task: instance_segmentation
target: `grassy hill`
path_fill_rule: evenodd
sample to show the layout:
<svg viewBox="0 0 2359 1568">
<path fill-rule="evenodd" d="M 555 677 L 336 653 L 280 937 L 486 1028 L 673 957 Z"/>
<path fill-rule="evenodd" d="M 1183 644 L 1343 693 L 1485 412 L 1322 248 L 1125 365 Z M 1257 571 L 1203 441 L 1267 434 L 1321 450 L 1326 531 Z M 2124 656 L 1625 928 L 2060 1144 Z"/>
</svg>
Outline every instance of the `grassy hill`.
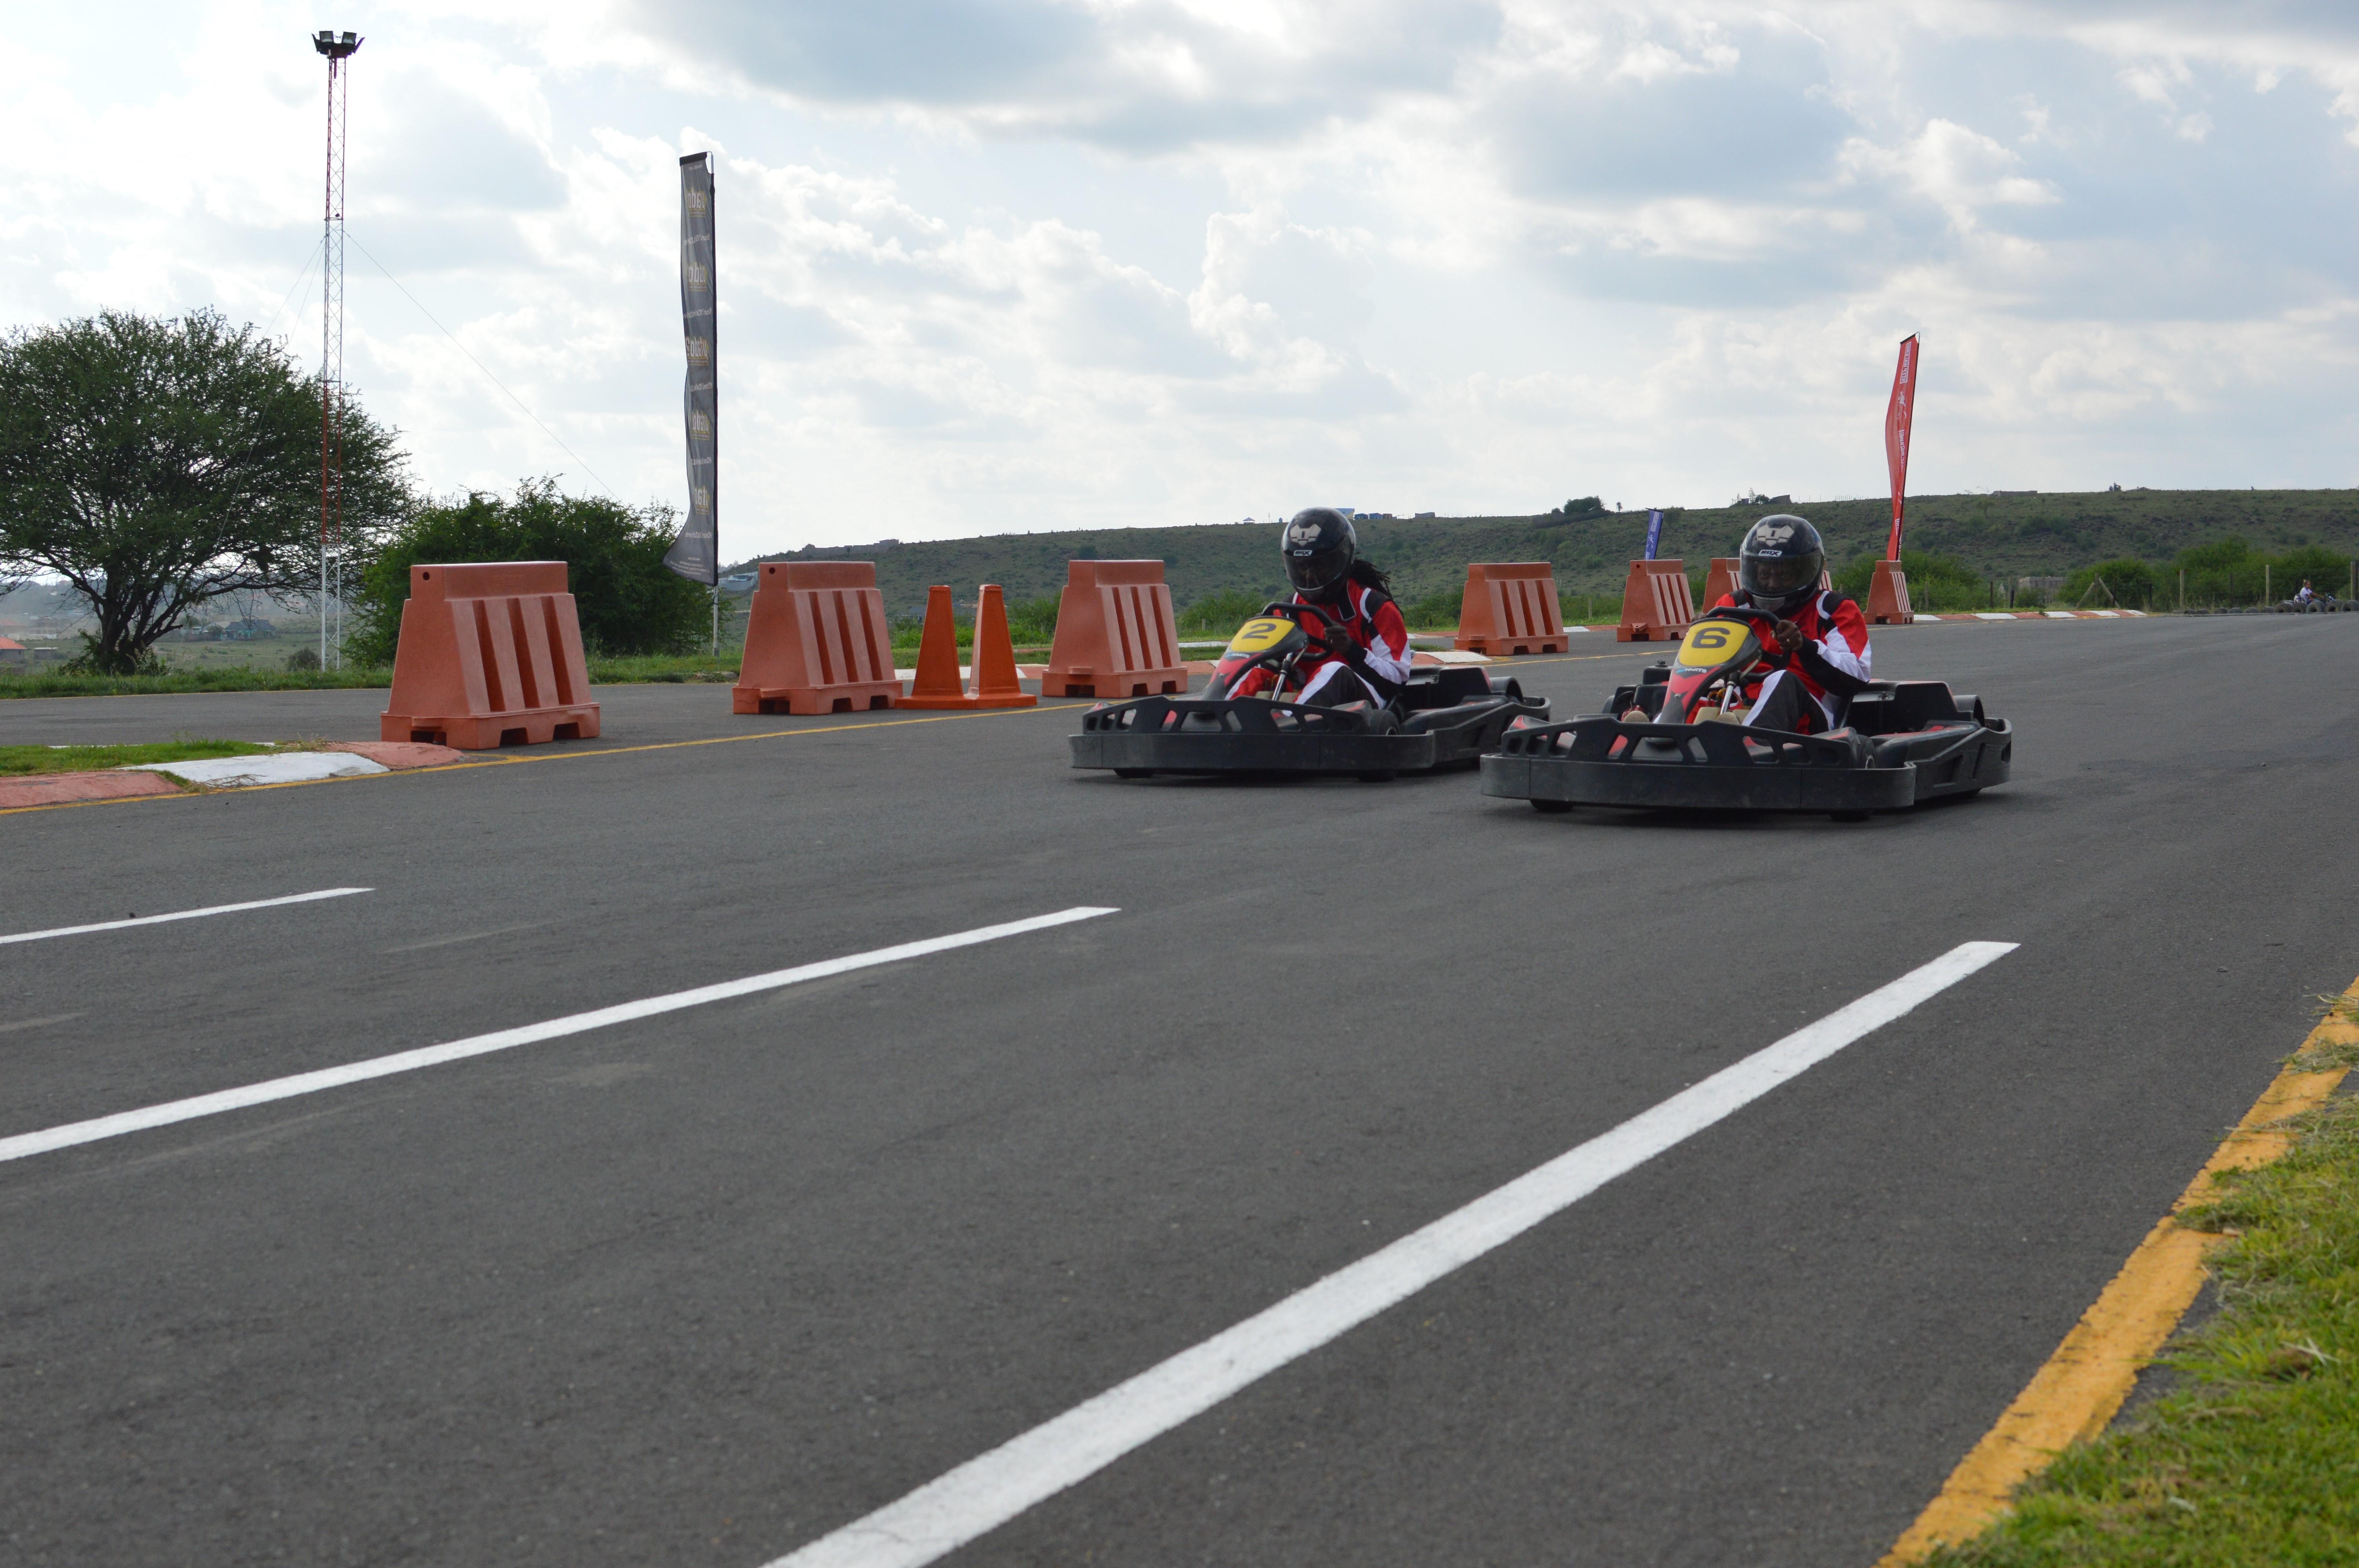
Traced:
<svg viewBox="0 0 2359 1568">
<path fill-rule="evenodd" d="M 2359 559 L 2359 491 L 2131 491 L 2041 494 L 1916 496 L 1908 501 L 1908 547 L 1955 558 L 1982 577 L 2058 576 L 2099 560 L 2136 557 L 2160 566 L 2189 547 L 2239 535 L 2266 555 L 2309 545 Z M 804 550 L 766 559 L 873 559 L 888 609 L 896 617 L 920 615 L 928 585 L 949 583 L 963 609 L 981 582 L 1000 582 L 1016 602 L 1052 594 L 1062 585 L 1069 558 L 1161 558 L 1179 604 L 1226 590 L 1277 593 L 1280 582 L 1275 523 L 1020 535 Z M 1364 552 L 1393 574 L 1397 596 L 1407 600 L 1459 589 L 1467 561 L 1549 560 L 1567 595 L 1618 595 L 1629 559 L 1643 549 L 1645 514 L 1627 512 L 1570 520 L 1558 516 L 1363 520 L 1358 527 Z M 1880 555 L 1888 525 L 1888 501 L 1875 498 L 1736 508 L 1690 508 L 1668 513 L 1661 553 L 1684 557 L 1695 570 L 1711 556 L 1733 553 L 1746 525 L 1770 510 L 1799 512 L 1821 528 L 1834 566 Z"/>
</svg>

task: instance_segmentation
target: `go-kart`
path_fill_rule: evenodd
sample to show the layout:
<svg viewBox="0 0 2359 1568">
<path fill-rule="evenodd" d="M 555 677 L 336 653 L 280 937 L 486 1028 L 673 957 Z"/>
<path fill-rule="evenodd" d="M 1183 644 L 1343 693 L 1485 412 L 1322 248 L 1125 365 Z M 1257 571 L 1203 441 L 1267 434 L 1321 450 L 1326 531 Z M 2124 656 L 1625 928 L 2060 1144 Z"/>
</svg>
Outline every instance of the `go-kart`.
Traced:
<svg viewBox="0 0 2359 1568">
<path fill-rule="evenodd" d="M 1479 668 L 1457 666 L 1416 670 L 1379 703 L 1313 704 L 1298 700 L 1306 681 L 1326 655 L 1320 635 L 1325 622 L 1312 606 L 1272 602 L 1234 635 L 1201 697 L 1154 696 L 1096 708 L 1084 714 L 1082 732 L 1070 737 L 1074 769 L 1111 769 L 1121 778 L 1144 778 L 1158 773 L 1234 773 L 1352 774 L 1369 783 L 1476 761 L 1518 722 L 1545 721 L 1550 714 L 1545 698 L 1526 697 L 1515 679 L 1495 679 Z M 1255 670 L 1268 671 L 1268 695 L 1228 696 Z"/>
<path fill-rule="evenodd" d="M 2008 721 L 1987 718 L 1978 697 L 1954 694 L 1946 683 L 1870 681 L 1839 701 L 1835 725 L 1823 733 L 1798 733 L 1745 726 L 1745 678 L 1774 639 L 1774 616 L 1757 610 L 1720 607 L 1693 622 L 1669 662 L 1646 669 L 1638 685 L 1617 689 L 1604 714 L 1513 730 L 1480 763 L 1484 795 L 1526 799 L 1542 812 L 1564 812 L 1575 806 L 1826 812 L 1841 820 L 1855 820 L 1947 795 L 1969 795 L 2009 778 L 2013 731 Z"/>
</svg>

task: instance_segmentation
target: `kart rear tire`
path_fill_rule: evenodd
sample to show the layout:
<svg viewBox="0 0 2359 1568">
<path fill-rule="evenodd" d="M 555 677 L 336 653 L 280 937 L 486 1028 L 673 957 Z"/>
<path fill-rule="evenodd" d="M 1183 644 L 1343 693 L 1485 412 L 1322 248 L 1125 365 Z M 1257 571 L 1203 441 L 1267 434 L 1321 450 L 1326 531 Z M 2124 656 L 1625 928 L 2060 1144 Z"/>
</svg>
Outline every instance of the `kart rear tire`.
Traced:
<svg viewBox="0 0 2359 1568">
<path fill-rule="evenodd" d="M 1538 798 L 1530 798 L 1529 803 L 1534 809 L 1544 814 L 1560 814 L 1570 812 L 1573 804 L 1569 801 Z"/>
<path fill-rule="evenodd" d="M 1838 822 L 1852 823 L 1870 821 L 1872 812 L 1864 809 L 1853 810 L 1832 811 L 1828 814 L 1831 819 Z"/>
<path fill-rule="evenodd" d="M 1114 771 L 1117 778 L 1125 779 L 1144 779 L 1155 776 L 1153 769 L 1118 768 Z"/>
<path fill-rule="evenodd" d="M 1364 783 L 1392 783 L 1397 776 L 1396 771 L 1372 771 L 1362 773 L 1356 775 L 1359 781 Z"/>
</svg>

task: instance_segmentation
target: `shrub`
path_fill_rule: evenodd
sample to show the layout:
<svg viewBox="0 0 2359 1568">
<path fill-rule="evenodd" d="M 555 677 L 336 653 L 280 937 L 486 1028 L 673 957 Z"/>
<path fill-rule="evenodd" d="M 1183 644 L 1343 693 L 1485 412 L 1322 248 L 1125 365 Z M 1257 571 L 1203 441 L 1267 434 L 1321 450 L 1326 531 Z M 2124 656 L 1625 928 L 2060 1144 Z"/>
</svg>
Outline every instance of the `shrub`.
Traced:
<svg viewBox="0 0 2359 1568">
<path fill-rule="evenodd" d="M 363 564 L 352 611 L 357 629 L 347 645 L 348 655 L 364 664 L 391 663 L 413 563 L 537 560 L 564 560 L 586 645 L 596 654 L 629 655 L 688 652 L 710 634 L 710 589 L 670 570 L 662 560 L 673 539 L 675 514 L 667 507 L 627 508 L 612 500 L 566 496 L 547 478 L 522 482 L 511 501 L 481 491 L 425 507 L 388 533 Z"/>
<path fill-rule="evenodd" d="M 1913 609 L 1938 613 L 1943 610 L 1981 608 L 1988 603 L 1989 586 L 1977 571 L 1953 557 L 1904 549 L 1901 563 Z M 1867 556 L 1852 561 L 1833 575 L 1834 586 L 1864 604 L 1878 556 Z"/>
<path fill-rule="evenodd" d="M 2182 549 L 2172 564 L 2174 568 L 2187 571 L 2191 578 L 2201 574 L 2251 571 L 2256 578 L 2263 559 L 2244 536 L 2233 535 L 2212 542 Z"/>
<path fill-rule="evenodd" d="M 1010 633 L 1014 643 L 1024 645 L 1039 645 L 1052 643 L 1060 605 L 1060 596 L 1050 596 L 1008 604 L 1007 611 Z"/>
<path fill-rule="evenodd" d="M 2078 568 L 2067 576 L 2059 598 L 2065 605 L 2107 607 L 2116 603 L 2140 609 L 2162 593 L 2160 581 L 2148 563 L 2133 557 L 2121 557 Z M 2104 587 L 2092 587 L 2101 579 Z"/>
<path fill-rule="evenodd" d="M 2332 592 L 2339 597 L 2350 592 L 2351 557 L 2322 546 L 2310 546 L 2293 549 L 2275 560 L 2274 592 L 2278 599 L 2290 598 L 2306 578 L 2319 592 Z"/>
<path fill-rule="evenodd" d="M 1227 635 L 1266 605 L 1284 595 L 1236 589 L 1225 589 L 1202 597 L 1178 610 L 1178 630 L 1183 633 Z"/>
<path fill-rule="evenodd" d="M 1464 604 L 1462 589 L 1443 589 L 1399 605 L 1405 622 L 1411 627 L 1455 627 Z"/>
</svg>

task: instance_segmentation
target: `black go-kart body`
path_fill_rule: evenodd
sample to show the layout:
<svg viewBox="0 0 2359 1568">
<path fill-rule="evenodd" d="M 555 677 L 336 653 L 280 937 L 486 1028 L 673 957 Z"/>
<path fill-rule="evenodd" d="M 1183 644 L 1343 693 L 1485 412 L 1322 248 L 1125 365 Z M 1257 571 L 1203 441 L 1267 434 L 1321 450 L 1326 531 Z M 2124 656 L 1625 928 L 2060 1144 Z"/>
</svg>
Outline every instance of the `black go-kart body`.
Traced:
<svg viewBox="0 0 2359 1568">
<path fill-rule="evenodd" d="M 1744 674 L 1759 657 L 1759 612 L 1715 610 L 1697 622 L 1671 662 L 1645 670 L 1638 685 L 1617 689 L 1604 714 L 1514 730 L 1480 763 L 1484 794 L 1527 800 L 1542 811 L 1565 811 L 1573 806 L 1822 812 L 1851 821 L 1949 795 L 1970 795 L 2010 777 L 2013 732 L 2008 721 L 1988 718 L 1980 700 L 1939 682 L 1871 682 L 1840 704 L 1836 726 L 1821 735 L 1770 730 L 1728 720 Z"/>
<path fill-rule="evenodd" d="M 1301 605 L 1272 604 L 1238 632 L 1201 697 L 1154 696 L 1093 708 L 1084 715 L 1082 732 L 1070 737 L 1073 768 L 1111 770 L 1123 777 L 1225 773 L 1351 775 L 1372 782 L 1457 765 L 1473 765 L 1518 723 L 1546 722 L 1550 713 L 1546 699 L 1527 697 L 1514 679 L 1495 679 L 1481 668 L 1456 666 L 1418 671 L 1380 705 L 1323 706 L 1283 698 L 1321 654 L 1303 625 L 1319 623 L 1315 612 Z M 1277 697 L 1224 696 L 1245 673 L 1259 666 L 1274 671 Z"/>
</svg>

